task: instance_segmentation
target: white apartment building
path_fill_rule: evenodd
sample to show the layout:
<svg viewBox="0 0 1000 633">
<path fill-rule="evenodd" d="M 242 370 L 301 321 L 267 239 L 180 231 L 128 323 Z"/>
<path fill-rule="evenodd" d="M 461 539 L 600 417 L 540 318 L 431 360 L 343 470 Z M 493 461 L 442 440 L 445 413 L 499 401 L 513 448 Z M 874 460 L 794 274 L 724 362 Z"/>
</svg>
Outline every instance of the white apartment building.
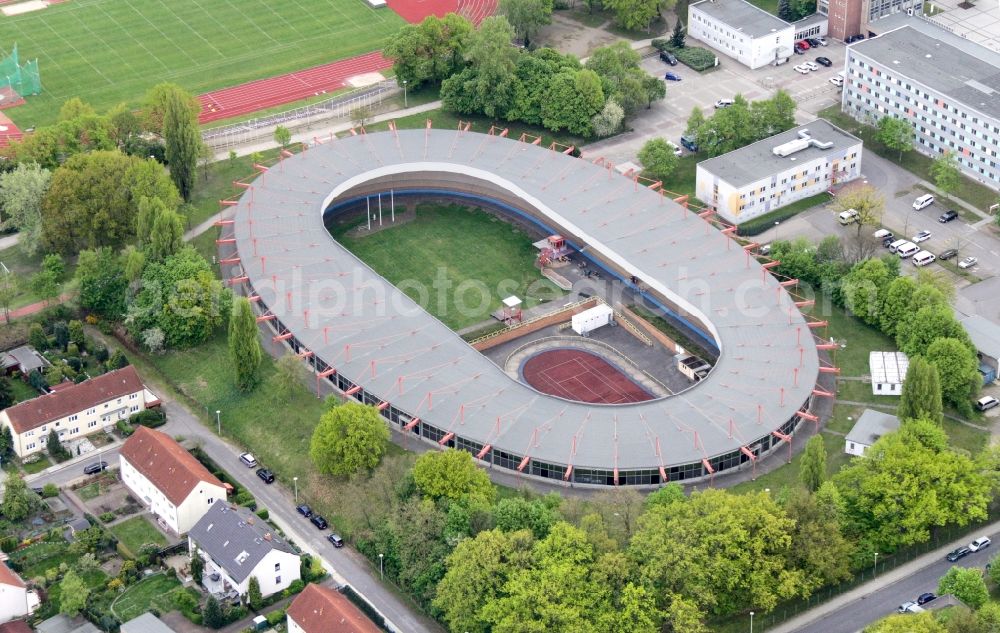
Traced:
<svg viewBox="0 0 1000 633">
<path fill-rule="evenodd" d="M 37 608 L 40 603 L 39 597 L 35 591 L 29 590 L 27 586 L 17 573 L 12 570 L 4 563 L 0 561 L 0 624 L 32 614 Z"/>
<path fill-rule="evenodd" d="M 208 511 L 188 532 L 189 551 L 202 557 L 205 562 L 202 583 L 209 592 L 220 597 L 235 597 L 247 594 L 251 577 L 257 577 L 263 598 L 285 589 L 300 577 L 300 559 L 288 543 L 274 533 L 268 524 L 245 509 L 232 507 L 221 499 L 215 502 Z"/>
<path fill-rule="evenodd" d="M 753 69 L 786 61 L 793 53 L 795 27 L 771 14 L 743 0 L 703 0 L 690 5 L 688 11 L 688 37 L 697 40 Z"/>
<path fill-rule="evenodd" d="M 203 465 L 168 435 L 155 430 L 140 426 L 121 448 L 120 455 L 121 477 L 126 486 L 155 514 L 162 525 L 177 534 L 186 533 L 207 513 L 216 500 L 226 500 L 226 490 L 222 483 Z"/>
<path fill-rule="evenodd" d="M 22 458 L 33 453 L 45 450 L 49 433 L 55 428 L 62 442 L 114 428 L 117 421 L 128 417 L 145 409 L 159 406 L 160 402 L 144 385 L 136 370 L 131 365 L 76 384 L 63 383 L 53 388 L 53 392 L 17 404 L 0 412 L 0 427 L 10 427 L 16 454 Z"/>
<path fill-rule="evenodd" d="M 861 173 L 862 141 L 821 118 L 806 124 L 720 156 L 700 162 L 696 169 L 696 195 L 729 223 L 739 224 L 778 209 L 797 200 L 824 192 L 837 185 L 856 179 Z"/>
<path fill-rule="evenodd" d="M 857 120 L 872 124 L 886 115 L 908 121 L 915 128 L 915 150 L 934 158 L 946 151 L 954 154 L 962 171 L 971 178 L 1000 190 L 1000 75 L 1000 54 L 956 35 L 926 20 L 899 15 L 878 21 L 887 29 L 877 37 L 848 46 L 842 95 L 842 110 Z"/>
</svg>

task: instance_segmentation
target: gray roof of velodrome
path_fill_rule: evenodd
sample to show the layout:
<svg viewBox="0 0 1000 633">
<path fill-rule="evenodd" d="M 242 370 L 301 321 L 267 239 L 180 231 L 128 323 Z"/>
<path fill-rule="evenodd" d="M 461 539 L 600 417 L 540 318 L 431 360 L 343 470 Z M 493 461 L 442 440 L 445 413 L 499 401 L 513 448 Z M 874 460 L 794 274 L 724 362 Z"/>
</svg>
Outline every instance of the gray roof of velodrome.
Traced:
<svg viewBox="0 0 1000 633">
<path fill-rule="evenodd" d="M 820 364 L 808 327 L 790 295 L 751 256 L 699 216 L 595 162 L 498 136 L 429 129 L 366 134 L 325 142 L 287 159 L 258 178 L 235 206 L 233 229 L 242 269 L 257 293 L 301 344 L 353 382 L 421 420 L 475 441 L 541 461 L 584 467 L 631 469 L 695 462 L 747 446 L 781 426 L 811 394 Z M 704 380 L 676 397 L 625 405 L 592 405 L 545 395 L 513 379 L 335 241 L 324 228 L 322 212 L 343 193 L 370 179 L 411 172 L 453 174 L 484 179 L 517 195 L 552 223 L 587 240 L 587 250 L 618 262 L 652 288 L 711 320 L 722 351 L 714 371 Z"/>
<path fill-rule="evenodd" d="M 703 1 L 691 4 L 689 8 L 695 8 L 710 16 L 735 30 L 746 33 L 753 38 L 761 37 L 786 29 L 790 24 L 744 0 L 701 0 Z"/>
<path fill-rule="evenodd" d="M 849 58 L 851 52 L 863 55 L 879 63 L 889 70 L 995 119 L 1000 119 L 1000 54 L 957 35 L 931 22 L 916 18 L 894 17 L 884 19 L 889 26 L 903 25 L 872 38 L 857 42 L 849 46 Z"/>
</svg>

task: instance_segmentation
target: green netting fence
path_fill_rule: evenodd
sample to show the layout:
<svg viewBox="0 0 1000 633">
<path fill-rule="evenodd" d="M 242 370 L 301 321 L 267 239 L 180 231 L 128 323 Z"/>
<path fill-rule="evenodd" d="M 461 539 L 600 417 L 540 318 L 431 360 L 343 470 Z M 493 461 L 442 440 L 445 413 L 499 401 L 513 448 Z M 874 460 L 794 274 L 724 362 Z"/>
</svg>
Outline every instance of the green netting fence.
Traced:
<svg viewBox="0 0 1000 633">
<path fill-rule="evenodd" d="M 37 59 L 26 62 L 23 66 L 20 64 L 17 46 L 16 43 L 13 50 L 0 61 L 0 88 L 7 88 L 21 96 L 30 95 L 37 95 L 42 91 Z"/>
</svg>

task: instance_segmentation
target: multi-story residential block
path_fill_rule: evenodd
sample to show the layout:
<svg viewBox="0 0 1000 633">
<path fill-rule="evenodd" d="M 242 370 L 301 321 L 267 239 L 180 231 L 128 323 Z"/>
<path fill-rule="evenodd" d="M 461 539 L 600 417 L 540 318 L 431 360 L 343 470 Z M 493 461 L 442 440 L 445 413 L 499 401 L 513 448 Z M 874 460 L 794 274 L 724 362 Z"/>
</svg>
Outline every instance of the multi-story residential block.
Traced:
<svg viewBox="0 0 1000 633">
<path fill-rule="evenodd" d="M 743 0 L 703 0 L 690 5 L 688 11 L 688 36 L 703 43 L 753 69 L 786 61 L 793 53 L 793 37 L 796 29 L 790 24 L 763 10 Z"/>
<path fill-rule="evenodd" d="M 775 210 L 797 200 L 829 190 L 832 186 L 853 180 L 861 174 L 862 141 L 821 118 L 814 121 L 720 156 L 698 163 L 696 170 L 696 196 L 710 206 L 726 221 L 738 224 Z"/>
<path fill-rule="evenodd" d="M 14 619 L 24 617 L 34 613 L 40 602 L 39 598 L 35 591 L 29 589 L 21 577 L 2 562 L 0 562 L 0 623 L 4 623 Z"/>
<path fill-rule="evenodd" d="M 189 552 L 201 556 L 205 562 L 202 583 L 210 593 L 223 597 L 237 597 L 247 593 L 251 576 L 257 578 L 262 595 L 266 597 L 283 590 L 300 578 L 300 559 L 288 543 L 274 533 L 268 524 L 248 511 L 229 506 L 225 501 L 216 501 L 188 533 Z"/>
<path fill-rule="evenodd" d="M 226 500 L 226 490 L 222 483 L 203 465 L 168 435 L 145 427 L 140 426 L 122 447 L 120 452 L 121 476 L 124 483 L 158 518 L 162 525 L 178 534 L 186 533 L 207 513 L 216 500 Z"/>
<path fill-rule="evenodd" d="M 131 365 L 76 384 L 64 383 L 54 388 L 52 392 L 17 404 L 0 412 L 0 427 L 10 427 L 16 454 L 22 458 L 33 453 L 45 450 L 49 433 L 55 428 L 61 442 L 73 440 L 89 434 L 112 429 L 117 422 L 145 409 L 159 406 L 160 402 L 144 385 L 136 370 Z"/>
<path fill-rule="evenodd" d="M 335 589 L 315 584 L 310 584 L 292 601 L 287 610 L 287 633 L 380 633 L 381 629 L 370 620 L 349 600 Z"/>
<path fill-rule="evenodd" d="M 926 20 L 915 18 L 899 18 L 903 26 L 849 46 L 845 66 L 845 81 L 842 94 L 842 110 L 857 120 L 873 124 L 883 117 L 890 116 L 908 121 L 916 130 L 916 150 L 933 158 L 947 151 L 954 154 L 962 171 L 968 176 L 994 188 L 1000 188 L 1000 72 L 1000 54 L 958 36 Z"/>
</svg>

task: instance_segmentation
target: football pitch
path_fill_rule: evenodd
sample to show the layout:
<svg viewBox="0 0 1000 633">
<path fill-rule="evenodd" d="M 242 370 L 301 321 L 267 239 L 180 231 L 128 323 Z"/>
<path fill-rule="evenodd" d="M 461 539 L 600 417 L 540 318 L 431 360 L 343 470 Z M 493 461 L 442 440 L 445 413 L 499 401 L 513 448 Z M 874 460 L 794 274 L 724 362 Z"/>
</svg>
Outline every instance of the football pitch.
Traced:
<svg viewBox="0 0 1000 633">
<path fill-rule="evenodd" d="M 148 88 L 160 82 L 175 82 L 195 94 L 350 57 L 381 48 L 405 22 L 388 8 L 372 9 L 362 0 L 72 0 L 37 11 L 11 17 L 0 15 L 0 48 L 7 53 L 17 44 L 21 61 L 38 58 L 43 92 L 38 96 L 27 96 L 27 104 L 4 111 L 21 128 L 54 123 L 62 102 L 77 95 L 101 112 L 120 102 L 137 105 Z"/>
</svg>

